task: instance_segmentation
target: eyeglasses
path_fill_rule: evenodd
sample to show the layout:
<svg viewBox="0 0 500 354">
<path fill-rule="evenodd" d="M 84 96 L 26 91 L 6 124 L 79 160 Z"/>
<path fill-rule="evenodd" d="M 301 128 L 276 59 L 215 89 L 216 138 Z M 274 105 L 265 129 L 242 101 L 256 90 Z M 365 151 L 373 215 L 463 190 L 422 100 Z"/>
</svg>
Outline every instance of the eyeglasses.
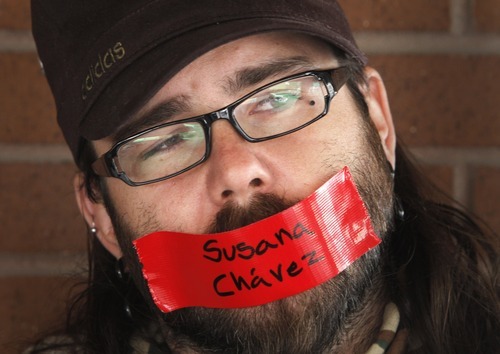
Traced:
<svg viewBox="0 0 500 354">
<path fill-rule="evenodd" d="M 250 142 L 259 142 L 281 137 L 299 130 L 318 120 L 327 114 L 332 99 L 349 78 L 348 68 L 341 67 L 336 69 L 321 71 L 310 71 L 290 76 L 270 83 L 250 93 L 233 103 L 217 111 L 195 117 L 162 124 L 143 131 L 119 142 L 92 164 L 93 171 L 99 176 L 119 178 L 129 185 L 136 186 L 157 182 L 174 177 L 187 171 L 207 160 L 211 149 L 211 124 L 218 119 L 226 119 L 244 139 Z"/>
</svg>

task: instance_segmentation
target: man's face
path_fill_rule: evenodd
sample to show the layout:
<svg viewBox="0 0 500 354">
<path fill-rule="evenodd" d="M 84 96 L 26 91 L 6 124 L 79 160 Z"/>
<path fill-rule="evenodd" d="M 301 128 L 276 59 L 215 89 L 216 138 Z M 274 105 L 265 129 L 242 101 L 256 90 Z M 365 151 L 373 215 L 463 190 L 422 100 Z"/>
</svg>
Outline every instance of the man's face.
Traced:
<svg viewBox="0 0 500 354">
<path fill-rule="evenodd" d="M 106 179 L 107 189 L 112 201 L 131 229 L 137 232 L 137 237 L 153 231 L 166 230 L 190 233 L 205 233 L 212 222 L 216 213 L 229 201 L 245 207 L 255 193 L 272 193 L 287 200 L 298 201 L 311 193 L 344 166 L 351 166 L 359 158 L 358 153 L 366 140 L 361 128 L 362 121 L 345 86 L 334 99 L 327 116 L 294 134 L 260 143 L 248 143 L 225 121 L 216 121 L 212 127 L 212 150 L 210 158 L 200 166 L 176 177 L 162 182 L 133 188 L 116 179 Z M 271 34 L 245 38 L 215 49 L 196 60 L 181 71 L 159 91 L 143 109 L 141 113 L 175 97 L 184 100 L 188 109 L 172 119 L 180 119 L 195 116 L 221 108 L 257 88 L 276 79 L 311 69 L 329 69 L 339 66 L 329 47 L 321 42 L 295 35 Z M 233 90 L 228 83 L 246 70 L 253 70 L 258 73 L 260 68 L 268 67 L 270 63 L 288 62 L 299 57 L 311 64 L 282 69 L 279 73 L 263 73 L 261 79 L 253 85 Z M 98 157 L 110 148 L 113 142 L 105 139 L 94 143 Z"/>
<path fill-rule="evenodd" d="M 371 214 L 376 232 L 383 237 L 389 227 L 391 216 L 391 183 L 386 170 L 386 155 L 373 128 L 359 112 L 348 90 L 345 86 L 335 97 L 326 116 L 306 128 L 286 136 L 258 143 L 251 143 L 244 140 L 227 121 L 216 121 L 212 127 L 212 152 L 206 162 L 174 178 L 140 187 L 131 187 L 117 179 L 106 179 L 106 197 L 114 228 L 124 253 L 129 254 L 131 247 L 129 241 L 151 232 L 165 230 L 189 233 L 207 233 L 215 229 L 222 231 L 215 220 L 222 209 L 226 216 L 232 209 L 247 210 L 255 216 L 253 221 L 277 212 L 309 195 L 345 166 L 349 167 Z M 196 116 L 219 109 L 261 86 L 283 77 L 309 70 L 333 69 L 339 66 L 330 48 L 322 42 L 303 36 L 276 33 L 249 37 L 221 46 L 197 59 L 182 70 L 159 91 L 141 111 L 140 115 L 167 101 L 182 100 L 186 109 L 174 116 L 174 120 Z M 372 251 L 331 282 L 295 297 L 261 308 L 231 311 L 195 309 L 175 311 L 167 320 L 176 332 L 189 336 L 189 329 L 205 333 L 199 343 L 210 346 L 206 338 L 212 338 L 216 344 L 224 338 L 232 345 L 244 339 L 240 338 L 228 339 L 228 333 L 249 332 L 248 336 L 256 340 L 277 339 L 279 328 L 292 323 L 309 328 L 318 325 L 324 329 L 326 323 L 331 324 L 330 337 L 336 336 L 341 329 L 341 322 L 354 310 L 348 302 L 361 297 L 379 264 L 379 253 Z M 94 143 L 98 157 L 115 143 L 108 138 Z M 248 74 L 255 79 L 242 86 L 231 84 Z M 239 221 L 236 217 L 235 223 L 222 228 L 237 228 L 252 220 Z M 296 344 L 322 340 L 309 334 L 310 341 L 297 337 Z M 272 195 L 278 203 L 267 201 L 261 195 Z M 253 348 L 279 349 L 262 343 Z"/>
</svg>

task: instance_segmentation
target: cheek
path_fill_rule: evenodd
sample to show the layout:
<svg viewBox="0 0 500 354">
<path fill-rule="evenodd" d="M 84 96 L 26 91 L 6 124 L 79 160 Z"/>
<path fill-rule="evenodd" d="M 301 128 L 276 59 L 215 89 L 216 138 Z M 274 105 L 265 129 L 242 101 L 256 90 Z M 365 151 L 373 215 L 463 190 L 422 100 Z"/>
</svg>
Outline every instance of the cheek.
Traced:
<svg viewBox="0 0 500 354">
<path fill-rule="evenodd" d="M 192 233 L 203 233 L 215 212 L 206 202 L 206 191 L 202 190 L 202 184 L 187 181 L 191 178 L 176 178 L 154 184 L 137 187 L 120 186 L 113 181 L 108 184 L 108 190 L 117 212 L 122 219 L 137 237 L 144 235 L 151 232 L 163 230 Z"/>
<path fill-rule="evenodd" d="M 340 96 L 338 101 L 333 101 L 331 110 L 327 115 L 311 125 L 297 132 L 276 141 L 276 151 L 280 151 L 278 163 L 289 173 L 286 173 L 288 179 L 299 179 L 305 184 L 318 187 L 334 174 L 344 167 L 354 163 L 362 149 L 363 143 L 361 124 L 361 118 Z M 338 103 L 334 108 L 333 103 Z"/>
</svg>

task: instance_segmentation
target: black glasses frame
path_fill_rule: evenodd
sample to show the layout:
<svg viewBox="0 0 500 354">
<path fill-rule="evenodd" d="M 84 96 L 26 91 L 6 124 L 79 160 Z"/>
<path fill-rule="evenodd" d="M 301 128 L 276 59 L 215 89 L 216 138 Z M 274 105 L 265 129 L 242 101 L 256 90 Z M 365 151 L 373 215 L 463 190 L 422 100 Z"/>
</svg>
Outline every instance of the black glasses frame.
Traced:
<svg viewBox="0 0 500 354">
<path fill-rule="evenodd" d="M 219 110 L 199 116 L 166 123 L 149 128 L 118 142 L 107 152 L 92 163 L 92 169 L 98 176 L 105 177 L 112 177 L 120 179 L 130 186 L 139 186 L 157 182 L 177 176 L 199 165 L 209 158 L 211 151 L 211 126 L 216 120 L 223 119 L 227 120 L 246 141 L 254 143 L 268 140 L 284 136 L 300 130 L 325 116 L 328 113 L 331 102 L 342 86 L 347 82 L 350 77 L 349 69 L 345 67 L 338 68 L 320 71 L 309 71 L 289 76 L 272 82 L 253 91 L 234 102 Z M 234 111 L 239 104 L 259 92 L 277 84 L 306 76 L 314 76 L 325 85 L 327 92 L 325 99 L 325 108 L 318 116 L 296 128 L 277 134 L 265 137 L 258 138 L 254 138 L 248 135 L 240 126 L 234 116 Z M 140 182 L 132 181 L 121 168 L 117 157 L 119 149 L 124 145 L 137 138 L 152 131 L 168 126 L 183 123 L 188 123 L 195 122 L 200 124 L 203 128 L 205 136 L 205 154 L 200 160 L 178 172 L 162 177 L 151 180 Z"/>
</svg>

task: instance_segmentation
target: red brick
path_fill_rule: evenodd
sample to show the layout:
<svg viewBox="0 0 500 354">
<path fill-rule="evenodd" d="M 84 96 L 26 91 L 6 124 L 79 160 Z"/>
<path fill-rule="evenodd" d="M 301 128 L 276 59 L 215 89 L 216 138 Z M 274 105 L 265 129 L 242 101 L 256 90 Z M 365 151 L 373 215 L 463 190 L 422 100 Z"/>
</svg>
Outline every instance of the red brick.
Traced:
<svg viewBox="0 0 500 354">
<path fill-rule="evenodd" d="M 441 31 L 447 31 L 450 25 L 449 14 L 449 1 L 419 0 L 383 0 L 377 1 L 355 0 L 339 0 L 349 20 L 353 30 L 388 30 Z"/>
<path fill-rule="evenodd" d="M 385 0 L 377 1 L 355 0 L 339 0 L 355 30 L 419 30 L 432 31 L 447 30 L 449 26 L 449 1 L 419 0 L 408 1 L 404 0 Z M 28 0 L 3 0 L 0 4 L 0 27 L 11 29 L 30 29 L 30 8 Z M 475 3 L 478 13 L 478 22 L 484 18 L 488 24 L 493 25 L 491 12 L 497 8 L 494 0 L 483 0 Z"/>
<path fill-rule="evenodd" d="M 472 196 L 472 205 L 473 211 L 490 225 L 496 233 L 500 235 L 500 205 L 498 201 L 500 200 L 500 168 L 492 168 L 483 167 L 476 170 L 473 177 Z"/>
<path fill-rule="evenodd" d="M 44 143 L 63 142 L 62 135 L 59 131 L 56 121 L 55 106 L 47 83 L 40 69 L 36 54 L 30 53 L 17 54 L 11 53 L 0 54 L 0 100 L 0 118 L 2 122 L 2 128 L 0 132 L 0 142 L 13 143 Z"/>
<path fill-rule="evenodd" d="M 431 181 L 439 190 L 445 193 L 449 196 L 453 196 L 453 176 L 454 176 L 452 168 L 447 166 L 427 165 L 422 166 L 422 171 Z"/>
<path fill-rule="evenodd" d="M 30 0 L 2 0 L 0 3 L 0 28 L 5 29 L 31 29 L 30 6 Z"/>
<path fill-rule="evenodd" d="M 478 1 L 474 1 L 475 7 L 475 12 L 476 26 L 478 30 L 488 32 L 500 32 L 500 8 L 498 0 L 482 0 Z"/>
<path fill-rule="evenodd" d="M 500 121 L 498 113 L 498 103 L 500 99 L 498 88 L 498 77 L 500 77 L 500 56 L 449 56 L 445 55 L 421 56 L 403 55 L 399 56 L 376 56 L 371 59 L 371 65 L 380 70 L 387 87 L 398 134 L 410 146 L 488 147 L 500 145 Z"/>
<path fill-rule="evenodd" d="M 85 249 L 86 232 L 83 220 L 79 214 L 74 197 L 72 187 L 72 179 L 75 169 L 72 165 L 43 164 L 3 164 L 0 176 L 0 223 L 2 227 L 2 237 L 0 237 L 0 249 L 4 252 L 33 252 L 56 251 L 77 251 Z"/>
<path fill-rule="evenodd" d="M 0 347 L 4 354 L 20 353 L 22 348 L 26 348 L 27 343 L 31 342 L 35 336 L 41 332 L 45 332 L 63 318 L 68 296 L 74 281 L 68 278 L 60 277 L 17 277 L 13 278 L 0 278 L 0 332 Z"/>
</svg>

